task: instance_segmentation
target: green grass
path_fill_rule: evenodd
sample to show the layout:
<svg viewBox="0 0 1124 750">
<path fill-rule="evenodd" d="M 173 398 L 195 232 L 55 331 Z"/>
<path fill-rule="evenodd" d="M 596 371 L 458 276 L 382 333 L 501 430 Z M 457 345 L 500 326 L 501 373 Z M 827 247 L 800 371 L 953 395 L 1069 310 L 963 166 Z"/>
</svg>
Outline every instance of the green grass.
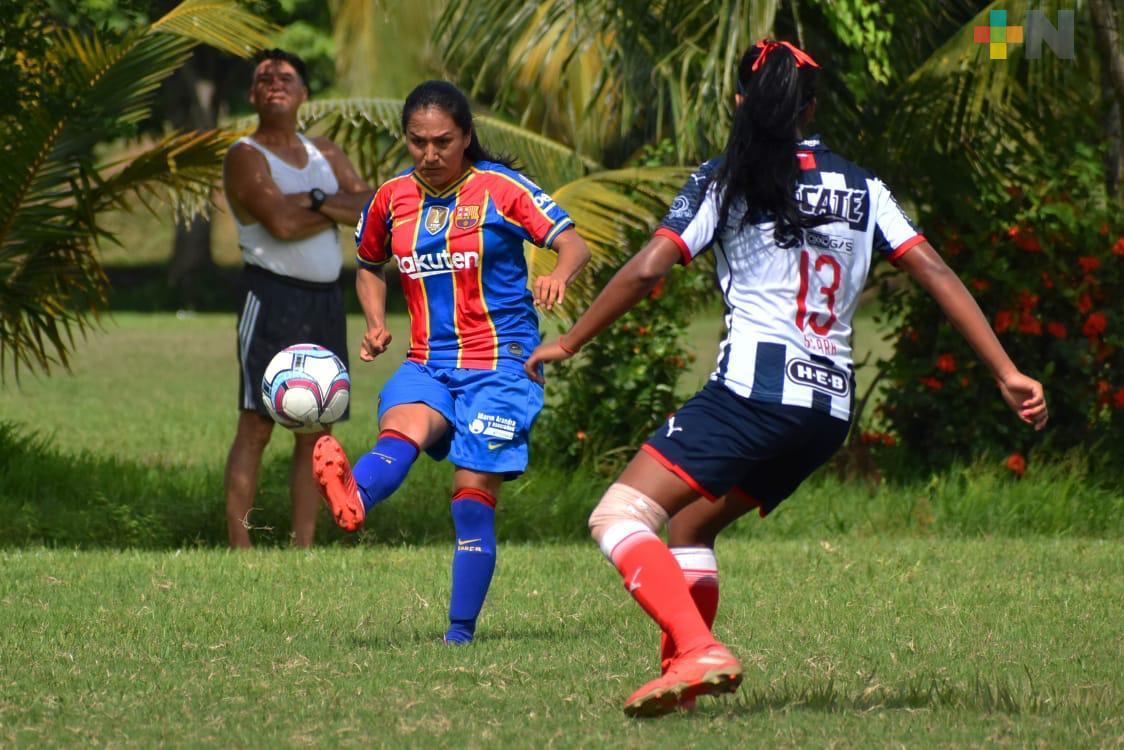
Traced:
<svg viewBox="0 0 1124 750">
<path fill-rule="evenodd" d="M 592 545 L 505 545 L 477 644 L 459 649 L 442 647 L 450 550 L 442 546 L 272 551 L 243 554 L 199 550 L 168 553 L 23 550 L 0 552 L 0 660 L 0 746 L 273 746 L 517 747 L 810 747 L 1117 746 L 1124 738 L 1124 677 L 1119 616 L 1124 607 L 1124 550 L 1119 542 L 1032 540 L 933 541 L 832 538 L 797 541 L 732 541 L 720 546 L 724 599 L 716 632 L 743 659 L 748 675 L 736 698 L 700 701 L 699 711 L 654 722 L 628 721 L 619 711 L 625 696 L 656 672 L 656 633 Z"/>
</svg>

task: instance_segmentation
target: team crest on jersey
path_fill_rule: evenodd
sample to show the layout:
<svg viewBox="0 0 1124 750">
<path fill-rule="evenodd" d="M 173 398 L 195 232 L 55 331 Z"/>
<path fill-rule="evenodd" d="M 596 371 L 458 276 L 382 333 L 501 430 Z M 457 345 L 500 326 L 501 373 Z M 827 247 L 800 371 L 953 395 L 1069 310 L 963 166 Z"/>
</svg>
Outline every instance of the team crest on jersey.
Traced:
<svg viewBox="0 0 1124 750">
<path fill-rule="evenodd" d="M 845 397 L 849 394 L 850 386 L 848 377 L 843 373 L 829 366 L 801 359 L 794 359 L 789 361 L 786 370 L 787 378 L 797 384 L 807 386 L 834 396 Z"/>
<path fill-rule="evenodd" d="M 473 228 L 479 223 L 480 219 L 481 207 L 478 205 L 461 205 L 456 208 L 453 221 L 454 225 L 457 229 L 466 230 Z"/>
<path fill-rule="evenodd" d="M 424 224 L 426 229 L 430 234 L 435 235 L 444 230 L 447 224 L 449 215 L 449 208 L 444 206 L 430 206 L 426 213 Z"/>
</svg>

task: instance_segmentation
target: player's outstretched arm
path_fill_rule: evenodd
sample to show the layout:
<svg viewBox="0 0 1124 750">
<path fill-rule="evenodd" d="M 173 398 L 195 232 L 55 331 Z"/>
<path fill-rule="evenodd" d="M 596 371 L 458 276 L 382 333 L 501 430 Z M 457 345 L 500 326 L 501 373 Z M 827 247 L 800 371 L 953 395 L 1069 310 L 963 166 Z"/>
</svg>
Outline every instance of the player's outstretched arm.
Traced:
<svg viewBox="0 0 1124 750">
<path fill-rule="evenodd" d="M 540 345 L 523 366 L 533 380 L 542 384 L 543 379 L 538 373 L 538 364 L 565 360 L 631 309 L 639 301 L 644 298 L 681 258 L 680 250 L 672 240 L 662 236 L 655 236 L 618 271 L 569 331 L 554 341 Z"/>
<path fill-rule="evenodd" d="M 953 324 L 965 338 L 994 376 L 1003 398 L 1020 419 L 1040 430 L 1046 426 L 1048 412 L 1041 383 L 1021 373 L 1005 351 L 975 300 L 955 273 L 944 262 L 928 242 L 923 242 L 908 251 L 898 260 L 898 264 L 934 298 Z"/>
<path fill-rule="evenodd" d="M 372 361 L 389 347 L 392 337 L 385 324 L 386 282 L 383 268 L 372 269 L 360 267 L 356 275 L 356 292 L 367 323 L 367 329 L 360 347 L 360 360 L 365 361 Z"/>
<path fill-rule="evenodd" d="M 554 305 L 563 301 L 566 288 L 573 280 L 590 259 L 591 253 L 588 247 L 577 231 L 571 228 L 560 233 L 555 239 L 552 246 L 558 254 L 555 267 L 551 273 L 540 276 L 533 283 L 534 304 L 547 310 L 552 309 Z"/>
</svg>

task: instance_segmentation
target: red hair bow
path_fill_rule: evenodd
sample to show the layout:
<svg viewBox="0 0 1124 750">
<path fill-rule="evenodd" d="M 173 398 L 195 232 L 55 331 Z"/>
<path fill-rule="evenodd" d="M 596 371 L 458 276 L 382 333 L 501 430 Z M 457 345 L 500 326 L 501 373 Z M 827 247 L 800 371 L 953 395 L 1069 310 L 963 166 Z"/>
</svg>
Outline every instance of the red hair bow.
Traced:
<svg viewBox="0 0 1124 750">
<path fill-rule="evenodd" d="M 795 58 L 797 66 L 810 65 L 815 68 L 821 67 L 812 57 L 802 50 L 787 41 L 762 40 L 755 45 L 761 52 L 751 67 L 751 71 L 756 72 L 763 63 L 770 52 L 782 46 L 790 50 Z"/>
</svg>

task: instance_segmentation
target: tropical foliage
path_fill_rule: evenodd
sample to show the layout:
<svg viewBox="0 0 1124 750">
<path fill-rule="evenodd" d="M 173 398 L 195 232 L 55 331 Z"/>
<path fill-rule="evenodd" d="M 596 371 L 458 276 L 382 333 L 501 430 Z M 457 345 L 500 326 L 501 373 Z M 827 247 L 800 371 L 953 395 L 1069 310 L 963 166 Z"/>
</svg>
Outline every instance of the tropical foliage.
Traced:
<svg viewBox="0 0 1124 750">
<path fill-rule="evenodd" d="M 22 367 L 48 371 L 53 363 L 65 364 L 74 333 L 82 331 L 105 305 L 105 279 L 93 251 L 96 243 L 114 240 L 98 221 L 102 212 L 137 197 L 143 202 L 167 198 L 188 211 L 207 199 L 230 135 L 218 132 L 167 135 L 128 160 L 102 158 L 97 145 L 130 134 L 148 113 L 160 83 L 178 68 L 197 44 L 208 44 L 242 56 L 269 39 L 267 23 L 241 10 L 233 0 L 187 0 L 150 25 L 120 35 L 49 28 L 51 23 L 28 12 L 17 15 L 16 24 L 24 24 L 37 56 L 17 58 L 5 67 L 15 101 L 8 100 L 0 122 L 6 134 L 0 166 L 0 359 L 18 374 Z"/>
</svg>

